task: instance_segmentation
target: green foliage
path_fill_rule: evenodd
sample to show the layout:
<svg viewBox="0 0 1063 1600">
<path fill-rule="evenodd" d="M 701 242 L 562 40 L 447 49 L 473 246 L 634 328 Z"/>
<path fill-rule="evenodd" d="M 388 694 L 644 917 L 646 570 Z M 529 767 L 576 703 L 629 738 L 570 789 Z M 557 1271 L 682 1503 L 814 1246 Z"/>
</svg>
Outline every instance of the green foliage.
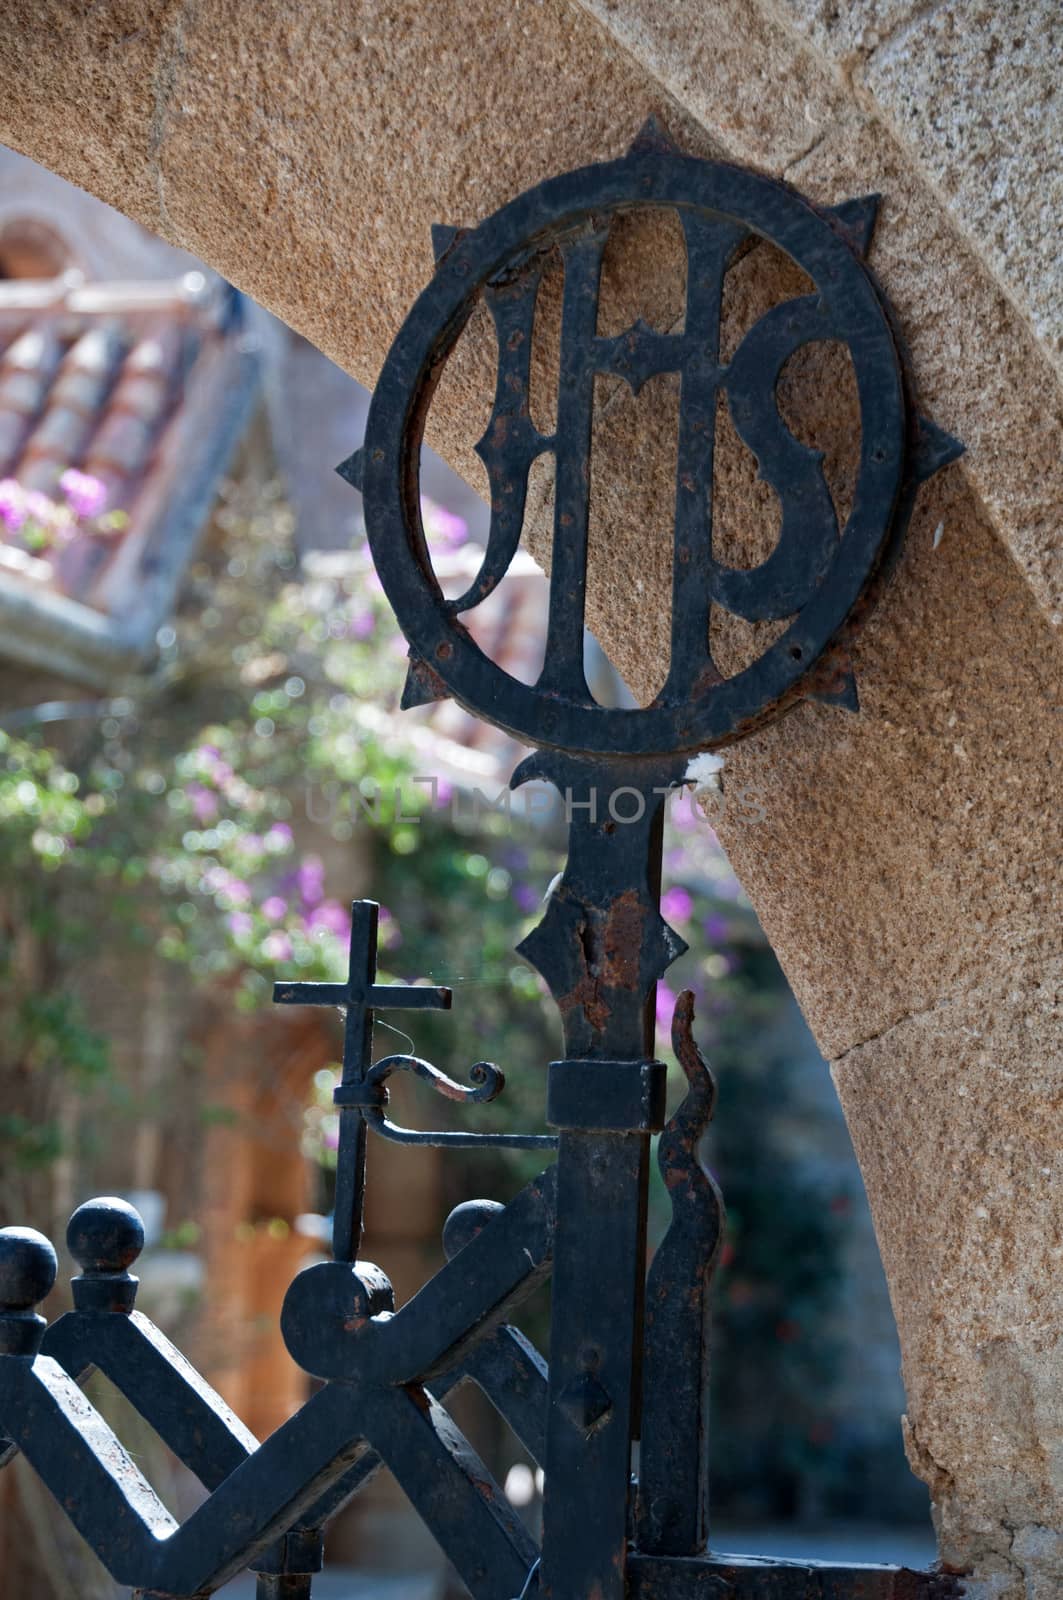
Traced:
<svg viewBox="0 0 1063 1600">
<path fill-rule="evenodd" d="M 290 515 L 276 496 L 232 493 L 221 511 L 227 534 L 224 562 L 200 566 L 155 676 L 89 723 L 0 736 L 0 1014 L 4 1021 L 0 1081 L 14 1088 L 15 1104 L 0 1107 L 0 1163 L 29 1172 L 45 1170 L 62 1155 L 77 1119 L 58 1115 L 62 1099 L 136 1110 L 111 1068 L 107 1041 L 88 1027 L 76 996 L 79 965 L 105 935 L 111 959 L 150 948 L 181 967 L 189 992 L 225 983 L 245 1011 L 266 1003 L 275 977 L 336 978 L 346 970 L 349 882 L 328 883 L 320 851 L 355 844 L 381 914 L 381 978 L 449 983 L 456 993 L 452 1015 L 417 1014 L 415 1045 L 400 1032 L 402 1016 L 381 1019 L 380 1053 L 415 1048 L 461 1080 L 475 1059 L 500 1061 L 509 1080 L 500 1101 L 460 1109 L 463 1126 L 541 1128 L 547 1064 L 561 1045 L 556 1009 L 514 947 L 541 915 L 543 897 L 562 860 L 561 829 L 481 811 L 474 823 L 432 803 L 414 720 L 395 718 L 406 654 L 363 547 L 349 560 L 320 559 L 296 574 L 290 553 Z M 665 862 L 664 914 L 693 947 L 658 993 L 659 1052 L 670 1059 L 668 1033 L 676 988 L 695 988 L 698 1037 L 715 1064 L 721 1091 L 714 1151 L 730 1215 L 718 1295 L 717 1436 L 732 1497 L 747 1483 L 788 1482 L 806 1472 L 818 1449 L 809 1399 L 829 1386 L 834 1351 L 813 1333 L 839 1290 L 840 1217 L 771 1131 L 786 1103 L 785 1065 L 762 1048 L 785 991 L 716 841 L 685 797 L 672 807 Z M 451 1165 L 453 1202 L 475 1193 L 510 1194 L 539 1164 L 534 1154 L 488 1152 Z M 336 1070 L 319 1072 L 303 1129 L 303 1150 L 323 1168 L 322 1207 L 326 1207 L 338 1125 L 331 1101 Z M 425 1093 L 411 1118 L 431 1127 L 449 1114 L 447 1104 Z M 658 1238 L 670 1215 L 668 1198 L 655 1178 L 650 1231 Z M 463 530 L 429 508 L 429 536 L 453 542 Z M 232 1120 L 229 1108 L 202 1105 L 203 1125 Z M 194 1224 L 181 1224 L 168 1241 L 179 1248 L 195 1243 Z M 46 1089 L 27 1112 L 22 1103 L 33 1084 Z M 759 1435 L 749 1418 L 768 1417 Z"/>
</svg>

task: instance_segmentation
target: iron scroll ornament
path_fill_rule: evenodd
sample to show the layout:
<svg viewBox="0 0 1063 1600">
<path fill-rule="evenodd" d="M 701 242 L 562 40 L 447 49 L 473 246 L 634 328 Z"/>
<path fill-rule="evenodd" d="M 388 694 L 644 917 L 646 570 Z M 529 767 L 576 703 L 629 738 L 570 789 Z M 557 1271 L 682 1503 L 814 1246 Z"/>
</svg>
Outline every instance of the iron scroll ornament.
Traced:
<svg viewBox="0 0 1063 1600">
<path fill-rule="evenodd" d="M 471 231 L 436 228 L 437 270 L 391 346 L 372 399 L 364 447 L 337 470 L 364 493 L 368 537 L 379 576 L 409 643 L 411 660 L 404 707 L 447 696 L 530 743 L 611 758 L 691 752 L 726 745 L 808 697 L 857 706 L 848 648 L 896 561 L 920 482 L 963 452 L 961 444 L 915 412 L 888 307 L 864 259 L 877 211 L 877 195 L 821 211 L 786 185 L 754 172 L 681 154 L 652 121 L 624 157 L 553 178 L 522 194 Z M 582 643 L 585 610 L 594 378 L 608 372 L 622 377 L 635 393 L 648 378 L 667 371 L 681 374 L 670 666 L 665 686 L 650 706 L 634 711 L 597 705 L 583 676 Z M 481 297 L 494 319 L 499 349 L 495 402 L 488 427 L 476 448 L 488 471 L 492 501 L 491 529 L 480 573 L 463 596 L 447 600 L 432 571 L 419 509 L 419 456 L 426 417 L 441 370 Z M 543 672 L 534 687 L 519 682 L 488 659 L 459 619 L 497 587 L 518 547 L 531 464 L 548 451 L 556 457 L 549 627 Z M 677 211 L 684 232 L 688 264 L 685 326 L 681 332 L 657 332 L 640 319 L 616 338 L 595 331 L 602 260 L 612 218 L 646 207 Z M 819 340 L 841 341 L 851 354 L 860 409 L 861 443 L 858 478 L 846 529 L 840 532 L 820 453 L 797 440 L 778 414 L 775 391 L 783 366 L 800 347 Z M 719 392 L 726 393 L 734 425 L 782 505 L 781 537 L 768 559 L 751 571 L 726 567 L 713 554 L 711 504 L 715 415 Z M 816 292 L 775 306 L 747 332 L 729 363 L 718 359 L 722 278 L 740 250 L 758 237 L 776 244 L 814 282 Z M 557 249 L 565 265 L 557 426 L 547 437 L 530 418 L 529 381 L 536 298 L 546 257 Z M 726 680 L 717 670 L 709 646 L 709 607 L 714 603 L 750 622 L 791 618 L 789 627 L 751 665 Z"/>
</svg>

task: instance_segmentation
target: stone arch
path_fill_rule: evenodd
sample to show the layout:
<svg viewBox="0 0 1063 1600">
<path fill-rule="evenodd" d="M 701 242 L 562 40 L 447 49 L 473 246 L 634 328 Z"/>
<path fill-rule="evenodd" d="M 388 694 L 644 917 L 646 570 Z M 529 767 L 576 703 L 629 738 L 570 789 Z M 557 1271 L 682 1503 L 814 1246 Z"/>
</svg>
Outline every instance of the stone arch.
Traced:
<svg viewBox="0 0 1063 1600">
<path fill-rule="evenodd" d="M 313 0 L 294 11 L 233 0 L 77 9 L 52 1 L 12 6 L 0 43 L 8 93 L 0 113 L 0 137 L 216 267 L 369 384 L 409 302 L 431 269 L 428 224 L 469 222 L 549 173 L 622 150 L 648 111 L 661 112 L 680 141 L 768 169 L 828 203 L 876 189 L 885 195 L 872 260 L 905 324 L 922 406 L 969 445 L 966 461 L 923 494 L 898 582 L 858 652 L 863 716 L 810 707 L 744 745 L 727 776 L 762 797 L 764 822 L 720 824 L 725 842 L 834 1070 L 872 1201 L 904 1350 L 911 1461 L 933 1487 L 943 1557 L 1014 1600 L 1058 1572 L 1063 1490 L 1058 1467 L 1063 1363 L 1057 1295 L 1061 1124 L 1056 1025 L 1061 984 L 1058 778 L 1063 694 L 1059 520 L 1063 494 L 1062 337 L 1051 281 L 1058 132 L 1051 82 L 1058 16 L 1046 0 L 1023 12 L 885 4 L 829 10 L 801 0 L 712 0 L 692 13 L 642 0 L 363 7 Z M 636 535 L 619 517 L 614 531 L 620 580 L 596 598 L 593 621 L 606 644 L 619 638 L 623 591 L 640 562 Z M 458 382 L 432 442 L 458 467 L 470 470 Z M 1017 1432 L 1000 1372 L 1004 1346 L 1028 1387 L 1028 1414 Z M 653 283 L 653 254 L 631 255 L 632 281 Z M 1046 204 L 1026 204 L 1031 185 L 1043 187 Z"/>
</svg>

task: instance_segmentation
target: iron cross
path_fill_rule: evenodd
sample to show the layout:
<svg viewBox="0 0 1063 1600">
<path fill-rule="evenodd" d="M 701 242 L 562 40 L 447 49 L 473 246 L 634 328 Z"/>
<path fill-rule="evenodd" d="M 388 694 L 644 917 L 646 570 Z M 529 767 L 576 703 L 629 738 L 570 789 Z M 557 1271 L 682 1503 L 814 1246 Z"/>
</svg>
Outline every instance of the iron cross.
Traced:
<svg viewBox="0 0 1063 1600">
<path fill-rule="evenodd" d="M 348 973 L 346 983 L 303 982 L 275 984 L 273 996 L 274 1003 L 338 1007 L 346 1014 L 341 1083 L 334 1092 L 334 1102 L 340 1111 L 333 1230 L 333 1256 L 338 1261 L 355 1261 L 360 1243 L 363 1223 L 367 1129 L 362 1109 L 369 1103 L 378 1104 L 386 1090 L 365 1083 L 371 1062 L 374 1012 L 383 1009 L 450 1009 L 453 992 L 444 987 L 376 983 L 379 905 L 371 900 L 353 901 Z"/>
</svg>

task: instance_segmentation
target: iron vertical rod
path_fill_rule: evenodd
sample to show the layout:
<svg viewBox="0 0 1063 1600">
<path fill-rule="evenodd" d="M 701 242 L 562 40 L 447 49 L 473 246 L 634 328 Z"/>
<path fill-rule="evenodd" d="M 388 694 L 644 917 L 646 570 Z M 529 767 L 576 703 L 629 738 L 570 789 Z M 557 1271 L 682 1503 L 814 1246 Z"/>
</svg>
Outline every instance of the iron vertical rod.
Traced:
<svg viewBox="0 0 1063 1600">
<path fill-rule="evenodd" d="M 640 1386 L 650 1133 L 635 1129 L 624 1132 L 593 1126 L 560 1132 L 550 1348 L 550 1395 L 547 1424 L 541 1592 L 552 1600 L 625 1600 L 633 1442 L 640 1434 Z M 644 804 L 637 822 L 613 827 L 605 803 L 614 779 L 606 768 L 591 776 L 590 796 L 597 786 L 599 805 L 589 812 L 573 811 L 567 876 L 575 893 L 595 885 L 601 921 L 582 925 L 588 972 L 612 972 L 611 990 L 590 1039 L 569 1060 L 585 1059 L 588 1106 L 594 1105 L 593 1064 L 649 1061 L 653 1052 L 665 783 L 639 782 Z M 633 885 L 644 913 L 627 923 Z M 574 1017 L 565 1028 L 569 1040 L 587 1036 Z"/>
<path fill-rule="evenodd" d="M 379 908 L 375 902 L 360 899 L 352 905 L 352 927 L 341 1085 L 346 1088 L 363 1085 L 372 1059 L 373 1012 L 370 1002 L 375 975 Z M 340 1110 L 332 1242 L 335 1261 L 356 1261 L 364 1224 L 367 1127 L 361 1106 L 342 1106 Z"/>
</svg>

